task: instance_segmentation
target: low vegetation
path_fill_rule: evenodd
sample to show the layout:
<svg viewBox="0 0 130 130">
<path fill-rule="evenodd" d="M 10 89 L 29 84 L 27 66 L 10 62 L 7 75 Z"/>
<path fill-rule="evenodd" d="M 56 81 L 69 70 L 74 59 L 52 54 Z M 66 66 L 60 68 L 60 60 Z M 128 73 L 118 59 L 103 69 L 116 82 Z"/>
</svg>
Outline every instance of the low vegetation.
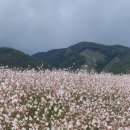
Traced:
<svg viewBox="0 0 130 130">
<path fill-rule="evenodd" d="M 85 71 L 80 71 L 72 72 L 65 70 L 52 70 L 54 71 L 46 70 L 41 70 L 37 71 L 32 69 L 33 70 L 24 70 L 24 71 L 5 68 L 1 66 L 0 71 L 0 129 L 3 130 L 52 130 L 64 129 L 73 130 L 116 130 L 125 128 L 127 130 L 130 125 L 130 75 L 118 75 L 108 74 L 104 73 L 98 74 L 94 72 L 89 73 Z"/>
</svg>

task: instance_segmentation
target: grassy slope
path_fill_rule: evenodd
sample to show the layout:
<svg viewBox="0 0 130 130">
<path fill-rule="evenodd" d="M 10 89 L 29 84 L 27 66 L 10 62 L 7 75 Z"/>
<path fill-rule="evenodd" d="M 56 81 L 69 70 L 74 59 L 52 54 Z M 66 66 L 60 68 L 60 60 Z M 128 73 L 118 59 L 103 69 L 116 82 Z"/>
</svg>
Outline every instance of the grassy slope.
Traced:
<svg viewBox="0 0 130 130">
<path fill-rule="evenodd" d="M 28 55 L 24 54 L 24 53 L 11 48 L 7 48 L 4 47 L 0 48 L 0 65 L 8 65 L 10 67 L 28 67 L 29 64 L 31 67 L 35 67 L 40 64 L 41 64 L 41 61 L 40 60 Z"/>
</svg>

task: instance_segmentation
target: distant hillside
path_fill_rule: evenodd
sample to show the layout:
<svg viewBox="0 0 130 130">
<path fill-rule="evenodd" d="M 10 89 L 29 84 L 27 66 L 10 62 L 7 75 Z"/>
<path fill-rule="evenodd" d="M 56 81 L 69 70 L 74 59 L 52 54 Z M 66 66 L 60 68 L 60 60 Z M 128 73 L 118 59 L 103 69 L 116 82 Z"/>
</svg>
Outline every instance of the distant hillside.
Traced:
<svg viewBox="0 0 130 130">
<path fill-rule="evenodd" d="M 89 42 L 83 42 L 76 44 L 67 48 L 51 50 L 47 52 L 41 52 L 33 55 L 33 57 L 38 58 L 42 60 L 53 67 L 58 68 L 67 68 L 71 67 L 72 69 L 83 68 L 89 70 L 93 69 L 92 68 L 99 72 L 103 71 L 117 73 L 126 73 L 130 72 L 130 48 L 119 45 L 115 45 L 111 46 L 105 45 Z"/>
<path fill-rule="evenodd" d="M 10 67 L 20 67 L 24 68 L 29 66 L 27 65 L 30 65 L 30 67 L 35 67 L 41 64 L 41 60 L 38 59 L 34 57 L 27 55 L 20 51 L 10 48 L 9 48 L 4 47 L 0 48 L 0 65 L 6 66 L 7 65 Z"/>
</svg>

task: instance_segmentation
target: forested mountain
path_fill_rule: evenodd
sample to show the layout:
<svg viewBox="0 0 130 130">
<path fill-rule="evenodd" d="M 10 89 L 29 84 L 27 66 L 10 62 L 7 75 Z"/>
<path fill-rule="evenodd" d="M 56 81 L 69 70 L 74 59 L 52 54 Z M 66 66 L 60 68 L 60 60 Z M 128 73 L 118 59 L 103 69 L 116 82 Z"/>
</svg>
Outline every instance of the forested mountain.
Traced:
<svg viewBox="0 0 130 130">
<path fill-rule="evenodd" d="M 40 59 L 44 62 L 45 62 L 55 68 L 67 68 L 72 67 L 70 68 L 75 69 L 80 68 L 89 70 L 94 69 L 98 72 L 105 71 L 105 72 L 122 73 L 129 73 L 130 71 L 130 48 L 124 46 L 118 45 L 105 45 L 89 42 L 81 42 L 79 43 L 74 45 L 67 48 L 50 50 L 51 51 L 45 52 L 40 52 L 33 55 L 33 57 Z"/>
<path fill-rule="evenodd" d="M 20 67 L 25 68 L 29 66 L 31 67 L 35 67 L 41 64 L 42 63 L 41 60 L 40 60 L 36 58 L 23 53 L 23 52 L 10 48 L 9 48 L 4 47 L 0 48 L 0 65 L 4 66 L 15 67 Z"/>
<path fill-rule="evenodd" d="M 70 68 L 74 70 L 77 69 L 85 69 L 89 70 L 93 69 L 99 72 L 103 71 L 107 72 L 120 73 L 130 73 L 130 48 L 124 46 L 118 45 L 105 45 L 89 42 L 81 42 L 79 43 L 71 46 L 67 48 L 57 49 L 51 50 L 47 52 L 40 52 L 30 56 L 20 51 L 16 50 L 12 48 L 1 47 L 0 50 L 0 65 L 6 66 L 7 65 L 10 67 L 20 67 L 25 68 L 29 66 L 32 68 L 33 67 L 41 66 L 43 64 L 45 69 L 46 68 L 58 68 L 56 69 L 63 68 Z"/>
</svg>

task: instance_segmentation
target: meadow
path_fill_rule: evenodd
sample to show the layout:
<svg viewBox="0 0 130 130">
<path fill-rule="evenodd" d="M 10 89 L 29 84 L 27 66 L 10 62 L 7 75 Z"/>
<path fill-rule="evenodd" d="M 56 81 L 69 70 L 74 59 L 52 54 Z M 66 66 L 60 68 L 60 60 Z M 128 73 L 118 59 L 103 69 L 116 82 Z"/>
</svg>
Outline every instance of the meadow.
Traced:
<svg viewBox="0 0 130 130">
<path fill-rule="evenodd" d="M 37 71 L 33 69 L 31 70 L 24 70 L 12 69 L 1 67 L 0 70 L 0 130 L 130 130 L 130 75 L 114 75 L 110 73 L 103 73 L 97 74 L 95 71 L 89 72 L 82 70 L 74 72 L 67 70 L 41 70 Z"/>
</svg>

